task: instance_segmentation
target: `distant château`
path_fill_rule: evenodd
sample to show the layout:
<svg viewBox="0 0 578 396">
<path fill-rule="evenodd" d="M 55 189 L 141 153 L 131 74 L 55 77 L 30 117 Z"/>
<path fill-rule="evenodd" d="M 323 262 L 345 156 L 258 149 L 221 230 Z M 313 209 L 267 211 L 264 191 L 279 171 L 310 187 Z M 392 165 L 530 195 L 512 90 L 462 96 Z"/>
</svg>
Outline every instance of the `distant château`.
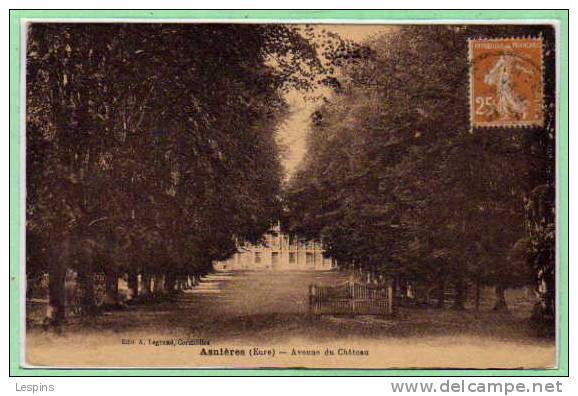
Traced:
<svg viewBox="0 0 578 396">
<path fill-rule="evenodd" d="M 249 244 L 239 247 L 239 252 L 229 259 L 215 263 L 215 269 L 220 271 L 237 270 L 329 270 L 335 267 L 332 259 L 323 257 L 324 250 L 320 243 L 312 242 L 300 242 L 294 241 L 286 235 L 280 232 L 280 227 L 278 225 L 265 235 L 264 243 L 257 245 Z"/>
</svg>

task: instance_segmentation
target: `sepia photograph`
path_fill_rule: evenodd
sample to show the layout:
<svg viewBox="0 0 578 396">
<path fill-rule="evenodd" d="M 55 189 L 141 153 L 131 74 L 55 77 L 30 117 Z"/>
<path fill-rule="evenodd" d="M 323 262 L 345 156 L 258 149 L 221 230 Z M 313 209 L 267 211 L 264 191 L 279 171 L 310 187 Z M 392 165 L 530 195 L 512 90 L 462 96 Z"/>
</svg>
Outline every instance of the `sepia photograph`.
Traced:
<svg viewBox="0 0 578 396">
<path fill-rule="evenodd" d="M 559 61 L 559 25 L 534 21 L 381 23 L 223 22 L 191 20 L 28 20 L 21 29 L 22 226 L 21 283 L 21 365 L 28 368 L 425 369 L 554 369 L 559 367 L 559 270 L 557 244 L 557 169 Z"/>
</svg>

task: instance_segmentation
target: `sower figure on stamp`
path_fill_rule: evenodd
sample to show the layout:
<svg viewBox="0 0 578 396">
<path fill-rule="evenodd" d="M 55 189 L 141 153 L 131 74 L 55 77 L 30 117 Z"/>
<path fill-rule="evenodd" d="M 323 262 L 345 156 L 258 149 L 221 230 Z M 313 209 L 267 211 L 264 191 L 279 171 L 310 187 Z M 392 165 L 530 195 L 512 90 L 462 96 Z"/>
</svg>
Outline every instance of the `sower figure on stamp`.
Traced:
<svg viewBox="0 0 578 396">
<path fill-rule="evenodd" d="M 528 104 L 526 100 L 517 94 L 513 85 L 513 73 L 519 71 L 530 75 L 534 74 L 530 70 L 526 68 L 511 54 L 505 54 L 500 56 L 491 70 L 484 76 L 484 82 L 489 85 L 496 87 L 497 105 L 497 110 L 501 119 L 508 119 L 512 117 L 519 119 L 525 119 L 527 116 L 527 111 Z"/>
</svg>

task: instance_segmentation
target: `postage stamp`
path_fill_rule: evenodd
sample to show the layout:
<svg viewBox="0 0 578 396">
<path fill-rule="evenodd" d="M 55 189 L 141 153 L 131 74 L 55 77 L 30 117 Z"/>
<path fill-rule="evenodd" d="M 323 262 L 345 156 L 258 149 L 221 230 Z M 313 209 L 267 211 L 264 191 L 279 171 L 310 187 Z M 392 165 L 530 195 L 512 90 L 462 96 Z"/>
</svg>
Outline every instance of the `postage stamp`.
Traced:
<svg viewBox="0 0 578 396">
<path fill-rule="evenodd" d="M 470 116 L 472 128 L 481 127 L 524 127 L 543 126 L 544 119 L 543 110 L 543 101 L 542 38 L 502 38 L 498 39 L 469 39 L 470 80 Z"/>
<path fill-rule="evenodd" d="M 22 123 L 10 135 L 22 179 L 12 184 L 16 228 L 11 273 L 11 298 L 17 295 L 12 364 L 24 375 L 43 375 L 67 368 L 140 370 L 164 368 L 185 375 L 212 367 L 216 376 L 233 369 L 285 370 L 283 376 L 303 370 L 389 370 L 396 375 L 422 370 L 527 370 L 553 375 L 562 362 L 567 302 L 559 309 L 567 265 L 555 257 L 568 257 L 555 243 L 565 238 L 557 219 L 557 163 L 560 126 L 556 122 L 557 55 L 567 48 L 556 41 L 558 25 L 543 23 L 424 23 L 304 21 L 253 19 L 200 19 L 176 11 L 143 21 L 149 12 L 90 19 L 81 13 L 76 21 L 32 16 L 10 27 L 19 34 L 11 43 L 11 103 L 19 103 L 10 115 Z M 470 87 L 472 123 L 485 130 L 467 135 Z"/>
</svg>

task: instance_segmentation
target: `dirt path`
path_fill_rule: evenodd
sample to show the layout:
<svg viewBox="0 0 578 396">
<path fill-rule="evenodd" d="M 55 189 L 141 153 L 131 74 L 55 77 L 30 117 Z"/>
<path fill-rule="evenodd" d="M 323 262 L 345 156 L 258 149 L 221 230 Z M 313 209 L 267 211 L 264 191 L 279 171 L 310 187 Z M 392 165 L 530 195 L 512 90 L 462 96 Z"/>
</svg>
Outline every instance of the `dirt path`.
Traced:
<svg viewBox="0 0 578 396">
<path fill-rule="evenodd" d="M 207 366 L 268 367 L 359 367 L 363 368 L 414 367 L 543 367 L 554 365 L 555 349 L 553 342 L 536 339 L 522 318 L 511 315 L 497 315 L 490 312 L 483 313 L 442 311 L 427 309 L 403 311 L 399 320 L 382 320 L 371 317 L 347 318 L 326 317 L 312 322 L 307 317 L 307 295 L 309 283 L 336 284 L 346 281 L 346 275 L 333 272 L 238 272 L 213 274 L 204 279 L 200 286 L 180 296 L 177 301 L 148 306 L 130 307 L 126 310 L 107 313 L 91 320 L 67 325 L 63 335 L 48 334 L 33 329 L 27 336 L 28 363 L 39 365 L 80 366 L 157 366 L 190 367 Z M 222 352 L 221 348 L 243 351 L 245 355 L 229 356 L 224 355 L 210 356 L 204 355 L 209 349 Z M 200 340 L 211 342 L 209 346 L 178 344 L 183 342 L 196 343 Z M 314 353 L 293 355 L 293 351 Z M 254 353 L 253 348 L 257 348 L 264 354 Z M 324 356 L 330 349 L 335 355 Z"/>
</svg>

